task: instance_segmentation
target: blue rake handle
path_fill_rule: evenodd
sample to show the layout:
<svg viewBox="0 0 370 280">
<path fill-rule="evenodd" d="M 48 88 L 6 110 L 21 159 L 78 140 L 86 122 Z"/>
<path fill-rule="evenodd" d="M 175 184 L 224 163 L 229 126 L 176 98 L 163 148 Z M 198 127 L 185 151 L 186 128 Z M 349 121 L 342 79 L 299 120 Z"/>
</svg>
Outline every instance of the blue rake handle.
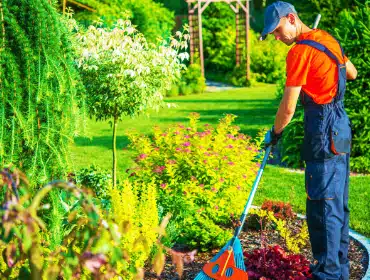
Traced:
<svg viewBox="0 0 370 280">
<path fill-rule="evenodd" d="M 254 182 L 245 207 L 240 219 L 240 226 L 237 227 L 235 231 L 233 239 L 234 239 L 234 243 L 237 237 L 238 237 L 242 230 L 247 215 L 252 204 L 253 199 L 255 195 L 256 191 L 266 164 L 270 153 L 272 148 L 272 146 L 271 145 L 266 148 L 266 149 L 264 157 Z"/>
</svg>

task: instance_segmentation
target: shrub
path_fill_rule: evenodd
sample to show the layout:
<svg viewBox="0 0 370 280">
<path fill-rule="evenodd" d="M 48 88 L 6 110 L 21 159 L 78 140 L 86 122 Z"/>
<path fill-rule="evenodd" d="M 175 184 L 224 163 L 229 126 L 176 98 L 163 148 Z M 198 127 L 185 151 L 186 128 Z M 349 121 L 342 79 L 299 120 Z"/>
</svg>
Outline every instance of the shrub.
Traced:
<svg viewBox="0 0 370 280">
<path fill-rule="evenodd" d="M 101 199 L 106 199 L 110 198 L 110 190 L 112 186 L 112 177 L 111 173 L 105 170 L 104 171 L 93 165 L 89 167 L 80 169 L 76 174 L 75 178 L 78 185 L 92 189 L 97 197 Z"/>
<path fill-rule="evenodd" d="M 263 230 L 266 225 L 272 222 L 275 228 L 283 239 L 287 250 L 293 253 L 299 253 L 302 248 L 306 245 L 309 239 L 308 228 L 306 221 L 298 220 L 295 222 L 291 220 L 285 220 L 276 218 L 274 212 L 260 209 L 251 209 L 250 214 L 255 215 L 262 221 Z"/>
<path fill-rule="evenodd" d="M 370 82 L 368 78 L 370 74 L 370 51 L 368 47 L 370 43 L 370 4 L 367 0 L 366 4 L 360 4 L 351 11 L 345 10 L 339 14 L 339 20 L 341 28 L 337 28 L 335 34 L 342 44 L 346 54 L 358 70 L 359 75 L 356 80 L 347 82 L 347 87 L 345 103 L 349 116 L 352 121 L 352 128 L 354 133 L 353 138 L 353 142 L 351 164 L 352 170 L 360 172 L 370 172 L 370 155 L 369 151 L 370 141 L 370 128 L 368 124 L 370 115 Z M 361 32 L 359 31 L 360 26 Z"/>
<path fill-rule="evenodd" d="M 231 125 L 236 116 L 228 115 L 223 118 L 215 129 L 209 125 L 205 125 L 204 130 L 199 130 L 199 114 L 193 113 L 189 116 L 190 122 L 186 128 L 182 123 L 162 131 L 159 127 L 154 128 L 154 135 L 153 139 L 132 132 L 128 134 L 131 142 L 130 146 L 134 151 L 136 158 L 137 165 L 131 169 L 132 174 L 131 179 L 135 181 L 152 182 L 158 187 L 158 202 L 165 212 L 171 212 L 183 234 L 178 239 L 188 245 L 206 250 L 220 246 L 228 236 L 219 226 L 230 223 L 230 213 L 241 213 L 256 173 L 258 169 L 258 163 L 255 158 L 258 153 L 260 143 L 255 143 L 248 137 L 240 133 L 238 127 Z M 199 229 L 203 229 L 203 234 L 199 234 Z"/>
<path fill-rule="evenodd" d="M 80 122 L 82 111 L 77 110 L 77 104 L 82 106 L 84 99 L 83 90 L 78 73 L 74 67 L 73 54 L 71 46 L 71 34 L 68 30 L 62 18 L 48 0 L 10 0 L 1 3 L 0 16 L 2 31 L 0 58 L 0 93 L 1 97 L 0 108 L 0 165 L 13 164 L 23 169 L 31 179 L 32 184 L 45 183 L 52 178 L 64 177 L 70 161 L 68 149 L 71 140 L 79 131 L 82 126 Z"/>
<path fill-rule="evenodd" d="M 153 254 L 153 268 L 159 276 L 164 266 L 164 251 L 171 255 L 174 263 L 176 259 L 177 272 L 181 275 L 183 264 L 183 256 L 165 247 L 160 243 L 170 216 L 163 217 L 161 224 L 158 228 L 158 215 L 156 210 L 155 189 L 154 184 L 131 184 L 127 181 L 120 185 L 120 189 L 113 189 L 111 194 L 113 209 L 111 213 L 103 214 L 99 209 L 99 205 L 95 205 L 90 192 L 77 187 L 70 183 L 58 182 L 51 183 L 42 188 L 32 197 L 29 192 L 27 178 L 17 170 L 4 169 L 0 174 L 1 196 L 4 200 L 0 201 L 0 249 L 2 253 L 0 260 L 0 279 L 118 279 L 131 280 L 144 278 L 143 265 Z M 49 225 L 45 223 L 46 215 L 40 216 L 49 206 L 41 204 L 50 192 L 62 191 L 66 196 L 63 207 L 66 211 L 60 219 L 69 226 L 68 231 L 60 232 L 61 243 L 56 247 L 51 247 L 50 240 L 52 233 Z"/>
<path fill-rule="evenodd" d="M 261 208 L 263 210 L 270 211 L 268 212 L 273 212 L 275 217 L 278 219 L 284 220 L 288 220 L 292 219 L 296 217 L 296 214 L 292 211 L 292 207 L 291 204 L 280 201 L 265 200 L 262 205 Z"/>
<path fill-rule="evenodd" d="M 142 0 L 138 1 L 132 0 L 82 0 L 81 2 L 95 9 L 95 14 L 88 11 L 76 11 L 75 17 L 79 22 L 89 26 L 101 18 L 105 21 L 106 26 L 111 27 L 116 23 L 118 19 L 124 17 L 128 14 L 132 22 L 145 37 L 149 41 L 153 43 L 157 43 L 157 37 L 169 37 L 174 26 L 175 26 L 174 13 L 165 8 L 162 3 L 157 3 L 152 0 Z"/>
<path fill-rule="evenodd" d="M 138 184 L 137 182 L 133 184 L 126 180 L 122 185 L 117 188 L 111 190 L 111 200 L 112 210 L 110 214 L 113 221 L 115 221 L 117 225 L 130 233 L 122 237 L 119 247 L 130 255 L 130 260 L 128 264 L 128 270 L 136 269 L 143 267 L 145 262 L 149 257 L 152 249 L 157 239 L 158 213 L 156 202 L 156 192 L 155 185 L 151 183 L 145 184 Z"/>
<path fill-rule="evenodd" d="M 308 278 L 312 278 L 309 267 L 310 263 L 303 255 L 287 254 L 284 249 L 277 245 L 266 248 L 257 249 L 250 253 L 244 252 L 246 268 L 247 268 L 249 278 L 252 280 L 261 279 L 282 279 L 303 280 Z"/>
</svg>

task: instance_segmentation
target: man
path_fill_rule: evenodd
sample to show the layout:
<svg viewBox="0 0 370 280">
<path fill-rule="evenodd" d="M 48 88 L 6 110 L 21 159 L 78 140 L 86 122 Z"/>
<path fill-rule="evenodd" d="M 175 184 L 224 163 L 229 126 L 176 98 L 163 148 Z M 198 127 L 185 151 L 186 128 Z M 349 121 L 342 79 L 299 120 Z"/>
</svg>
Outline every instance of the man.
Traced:
<svg viewBox="0 0 370 280">
<path fill-rule="evenodd" d="M 357 75 L 357 70 L 344 54 L 338 42 L 327 32 L 317 29 L 311 29 L 300 20 L 294 7 L 289 3 L 278 1 L 267 7 L 265 13 L 265 25 L 262 33 L 261 40 L 265 39 L 268 34 L 272 34 L 279 40 L 289 46 L 295 43 L 287 55 L 287 78 L 283 97 L 277 112 L 274 125 L 265 137 L 265 146 L 275 145 L 281 136 L 284 129 L 292 119 L 299 97 L 305 109 L 304 124 L 304 131 L 305 135 L 302 150 L 302 157 L 306 164 L 305 183 L 307 195 L 306 212 L 312 250 L 315 261 L 311 266 L 313 279 L 349 279 L 349 263 L 348 259 L 349 231 L 348 187 L 349 179 L 349 157 L 351 141 L 351 131 L 350 122 L 343 106 L 343 101 L 347 79 L 355 79 Z"/>
</svg>

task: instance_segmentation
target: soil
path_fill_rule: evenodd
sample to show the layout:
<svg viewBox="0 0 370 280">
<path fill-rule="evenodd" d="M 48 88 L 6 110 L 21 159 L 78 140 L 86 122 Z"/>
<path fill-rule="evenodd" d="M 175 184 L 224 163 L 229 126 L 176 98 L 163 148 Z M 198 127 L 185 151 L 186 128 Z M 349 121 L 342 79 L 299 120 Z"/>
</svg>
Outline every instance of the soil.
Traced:
<svg viewBox="0 0 370 280">
<path fill-rule="evenodd" d="M 350 241 L 349 256 L 351 269 L 350 272 L 350 280 L 360 280 L 364 276 L 369 263 L 366 250 L 355 240 L 351 239 Z M 204 264 L 208 262 L 219 250 L 213 250 L 212 252 L 200 253 L 196 254 L 195 261 L 184 266 L 184 270 L 182 279 L 193 279 L 202 269 Z M 249 230 L 246 232 L 241 232 L 240 238 L 244 251 L 250 252 L 261 247 L 260 240 L 260 231 L 253 230 Z M 160 277 L 157 277 L 153 271 L 149 268 L 146 269 L 145 275 L 145 279 L 150 280 L 158 279 L 167 280 L 175 280 L 180 279 L 177 274 L 175 268 L 171 263 L 171 259 L 167 256 L 165 267 Z M 269 245 L 273 245 L 277 244 L 282 246 L 283 242 L 277 232 L 273 231 L 268 233 L 267 241 Z M 311 261 L 313 260 L 311 250 L 309 245 L 301 250 L 301 254 Z M 177 246 L 176 250 L 181 251 L 186 251 L 185 247 Z M 275 279 L 278 280 L 285 280 L 283 279 Z"/>
</svg>

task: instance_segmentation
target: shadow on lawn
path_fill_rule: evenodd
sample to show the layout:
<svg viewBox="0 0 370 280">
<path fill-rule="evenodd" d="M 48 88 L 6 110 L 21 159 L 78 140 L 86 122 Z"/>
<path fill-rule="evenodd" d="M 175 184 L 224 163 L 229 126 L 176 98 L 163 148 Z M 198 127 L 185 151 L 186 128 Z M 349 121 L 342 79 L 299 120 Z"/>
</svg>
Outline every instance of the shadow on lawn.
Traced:
<svg viewBox="0 0 370 280">
<path fill-rule="evenodd" d="M 189 110 L 182 110 L 184 117 L 165 118 L 159 117 L 155 118 L 158 122 L 175 123 L 187 123 L 189 118 L 185 117 L 192 112 L 198 112 L 200 115 L 200 120 L 201 124 L 209 123 L 207 124 L 217 125 L 219 121 L 224 115 L 229 114 L 233 114 L 237 116 L 234 124 L 240 126 L 242 133 L 247 134 L 253 137 L 256 136 L 260 129 L 260 127 L 269 127 L 273 125 L 274 117 L 278 109 L 270 106 L 258 108 L 250 109 L 215 109 L 209 110 L 205 109 Z"/>
<path fill-rule="evenodd" d="M 91 138 L 85 137 L 77 137 L 73 140 L 77 146 L 97 146 L 106 147 L 106 149 L 112 150 L 112 138 L 111 134 L 106 136 L 95 136 L 90 139 Z M 125 148 L 129 143 L 128 137 L 124 136 L 117 136 L 117 150 L 119 150 Z"/>
</svg>

